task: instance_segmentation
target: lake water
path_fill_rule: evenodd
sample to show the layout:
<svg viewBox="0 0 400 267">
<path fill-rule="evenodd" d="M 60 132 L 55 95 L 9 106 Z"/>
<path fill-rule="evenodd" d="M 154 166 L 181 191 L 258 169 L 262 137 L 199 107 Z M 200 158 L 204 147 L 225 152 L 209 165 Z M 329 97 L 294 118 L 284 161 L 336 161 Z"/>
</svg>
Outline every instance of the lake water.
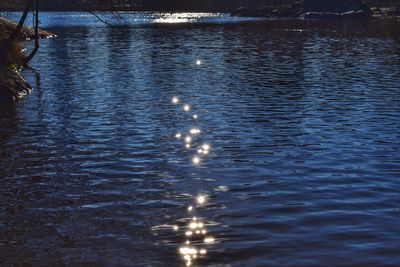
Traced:
<svg viewBox="0 0 400 267">
<path fill-rule="evenodd" d="M 108 27 L 85 13 L 43 13 L 41 25 L 57 34 L 57 38 L 42 40 L 40 52 L 23 74 L 35 89 L 15 105 L 1 106 L 0 114 L 0 266 L 184 266 L 189 262 L 194 266 L 399 266 L 400 259 L 400 21 L 307 21 L 235 19 L 223 14 L 160 14 L 144 13 L 124 14 L 118 22 L 120 27 Z M 187 132 L 192 126 L 202 130 L 188 149 L 174 134 Z M 207 233 L 189 235 L 185 227 L 194 217 L 205 226 Z M 183 259 L 186 239 L 199 250 L 198 258 L 189 261 Z M 211 145 L 210 154 L 201 156 L 198 166 L 192 162 L 198 146 L 204 142 Z M 207 196 L 202 206 L 194 201 L 198 195 Z M 191 104 L 191 111 L 184 112 L 181 103 Z M 179 97 L 180 105 L 170 103 L 173 96 Z"/>
</svg>

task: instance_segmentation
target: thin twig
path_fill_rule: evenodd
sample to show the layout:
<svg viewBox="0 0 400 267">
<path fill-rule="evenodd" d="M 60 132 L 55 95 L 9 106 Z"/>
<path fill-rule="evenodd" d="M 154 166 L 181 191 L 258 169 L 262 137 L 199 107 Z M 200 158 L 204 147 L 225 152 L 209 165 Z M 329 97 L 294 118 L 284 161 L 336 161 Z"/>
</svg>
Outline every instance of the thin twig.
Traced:
<svg viewBox="0 0 400 267">
<path fill-rule="evenodd" d="M 96 17 L 99 21 L 109 26 L 114 27 L 114 25 L 110 23 L 103 19 L 93 11 L 88 9 L 83 6 L 78 2 L 75 0 L 67 0 L 74 5 L 75 5 L 79 8 L 91 14 Z"/>
</svg>

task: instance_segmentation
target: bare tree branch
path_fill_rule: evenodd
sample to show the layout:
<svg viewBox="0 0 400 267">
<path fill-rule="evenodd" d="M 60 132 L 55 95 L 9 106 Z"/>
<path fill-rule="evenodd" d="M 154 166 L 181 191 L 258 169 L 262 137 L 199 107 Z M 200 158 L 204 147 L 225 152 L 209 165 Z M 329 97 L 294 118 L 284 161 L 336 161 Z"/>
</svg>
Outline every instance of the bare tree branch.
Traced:
<svg viewBox="0 0 400 267">
<path fill-rule="evenodd" d="M 114 25 L 108 22 L 93 11 L 88 8 L 85 7 L 77 1 L 75 0 L 66 0 L 81 9 L 91 14 L 96 17 L 99 21 L 109 26 L 114 27 Z"/>
<path fill-rule="evenodd" d="M 35 9 L 33 12 L 34 21 L 35 33 L 35 46 L 33 50 L 30 55 L 26 58 L 24 60 L 24 65 L 28 65 L 26 64 L 31 61 L 36 54 L 39 49 L 40 46 L 39 41 L 39 16 L 40 0 L 35 0 L 36 2 Z"/>
</svg>

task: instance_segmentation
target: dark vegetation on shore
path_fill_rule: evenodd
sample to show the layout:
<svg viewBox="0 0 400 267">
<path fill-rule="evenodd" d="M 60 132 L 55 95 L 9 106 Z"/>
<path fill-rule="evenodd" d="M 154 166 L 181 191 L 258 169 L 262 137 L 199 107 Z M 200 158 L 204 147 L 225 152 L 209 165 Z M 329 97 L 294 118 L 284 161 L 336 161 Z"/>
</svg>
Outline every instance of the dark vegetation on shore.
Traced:
<svg viewBox="0 0 400 267">
<path fill-rule="evenodd" d="M 7 52 L 3 55 L 5 49 L 4 48 L 10 36 L 17 26 L 17 23 L 11 20 L 3 18 L 0 18 L 0 45 L 2 56 L 1 54 L 0 67 L 0 102 L 11 102 L 26 94 L 31 90 L 31 86 L 24 80 L 19 71 L 19 69 L 23 66 L 26 55 L 22 52 L 23 48 L 21 42 L 27 40 L 35 38 L 35 30 L 32 28 L 24 27 L 21 31 L 16 41 L 12 42 L 10 47 Z M 39 34 L 40 38 L 50 37 L 53 34 L 39 29 Z"/>
</svg>

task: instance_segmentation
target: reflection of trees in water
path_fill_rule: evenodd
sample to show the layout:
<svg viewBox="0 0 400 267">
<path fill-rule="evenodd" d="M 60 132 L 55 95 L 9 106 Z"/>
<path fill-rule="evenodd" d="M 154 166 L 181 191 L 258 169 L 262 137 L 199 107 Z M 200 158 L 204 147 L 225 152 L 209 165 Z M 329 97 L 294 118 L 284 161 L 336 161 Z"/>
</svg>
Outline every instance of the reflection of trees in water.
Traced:
<svg viewBox="0 0 400 267">
<path fill-rule="evenodd" d="M 239 97 L 250 104 L 241 107 L 243 114 L 253 114 L 245 120 L 250 126 L 259 125 L 258 131 L 265 131 L 273 138 L 277 137 L 282 130 L 290 128 L 294 132 L 299 134 L 303 131 L 298 127 L 301 115 L 305 107 L 303 99 L 308 93 L 303 85 L 305 73 L 304 47 L 309 37 L 307 33 L 298 31 L 299 26 L 294 27 L 290 22 L 276 21 L 252 25 L 234 25 L 225 28 L 222 34 L 223 38 L 223 47 L 231 48 L 223 51 L 223 57 L 221 61 L 223 65 L 222 69 L 226 70 L 219 81 L 226 89 L 233 99 Z M 296 138 L 292 137 L 288 142 L 296 145 Z"/>
<path fill-rule="evenodd" d="M 17 131 L 16 112 L 16 107 L 14 104 L 6 105 L 2 104 L 1 106 L 0 104 L 0 126 L 1 124 L 0 131 L 0 147 L 3 147 L 6 143 L 9 138 L 15 135 L 16 131 Z M 6 150 L 2 149 L 0 149 L 0 158 L 8 158 L 6 157 L 2 157 L 5 156 Z M 4 176 L 3 176 L 0 173 L 0 177 L 6 177 Z M 0 162 L 2 161 L 1 159 Z"/>
<path fill-rule="evenodd" d="M 289 25 L 285 22 L 276 21 L 259 25 L 243 26 L 235 26 L 224 33 L 224 41 L 226 46 L 232 47 L 231 51 L 225 54 L 225 63 L 231 65 L 238 65 L 232 69 L 239 72 L 232 75 L 237 77 L 236 79 L 228 72 L 228 80 L 234 80 L 239 83 L 243 83 L 242 86 L 232 86 L 242 92 L 247 88 L 254 93 L 254 88 L 266 88 L 273 85 L 278 90 L 285 91 L 292 87 L 300 88 L 299 84 L 304 80 L 304 67 L 303 54 L 304 44 L 308 38 L 307 34 L 299 31 L 298 26 L 293 30 L 293 25 Z"/>
</svg>

